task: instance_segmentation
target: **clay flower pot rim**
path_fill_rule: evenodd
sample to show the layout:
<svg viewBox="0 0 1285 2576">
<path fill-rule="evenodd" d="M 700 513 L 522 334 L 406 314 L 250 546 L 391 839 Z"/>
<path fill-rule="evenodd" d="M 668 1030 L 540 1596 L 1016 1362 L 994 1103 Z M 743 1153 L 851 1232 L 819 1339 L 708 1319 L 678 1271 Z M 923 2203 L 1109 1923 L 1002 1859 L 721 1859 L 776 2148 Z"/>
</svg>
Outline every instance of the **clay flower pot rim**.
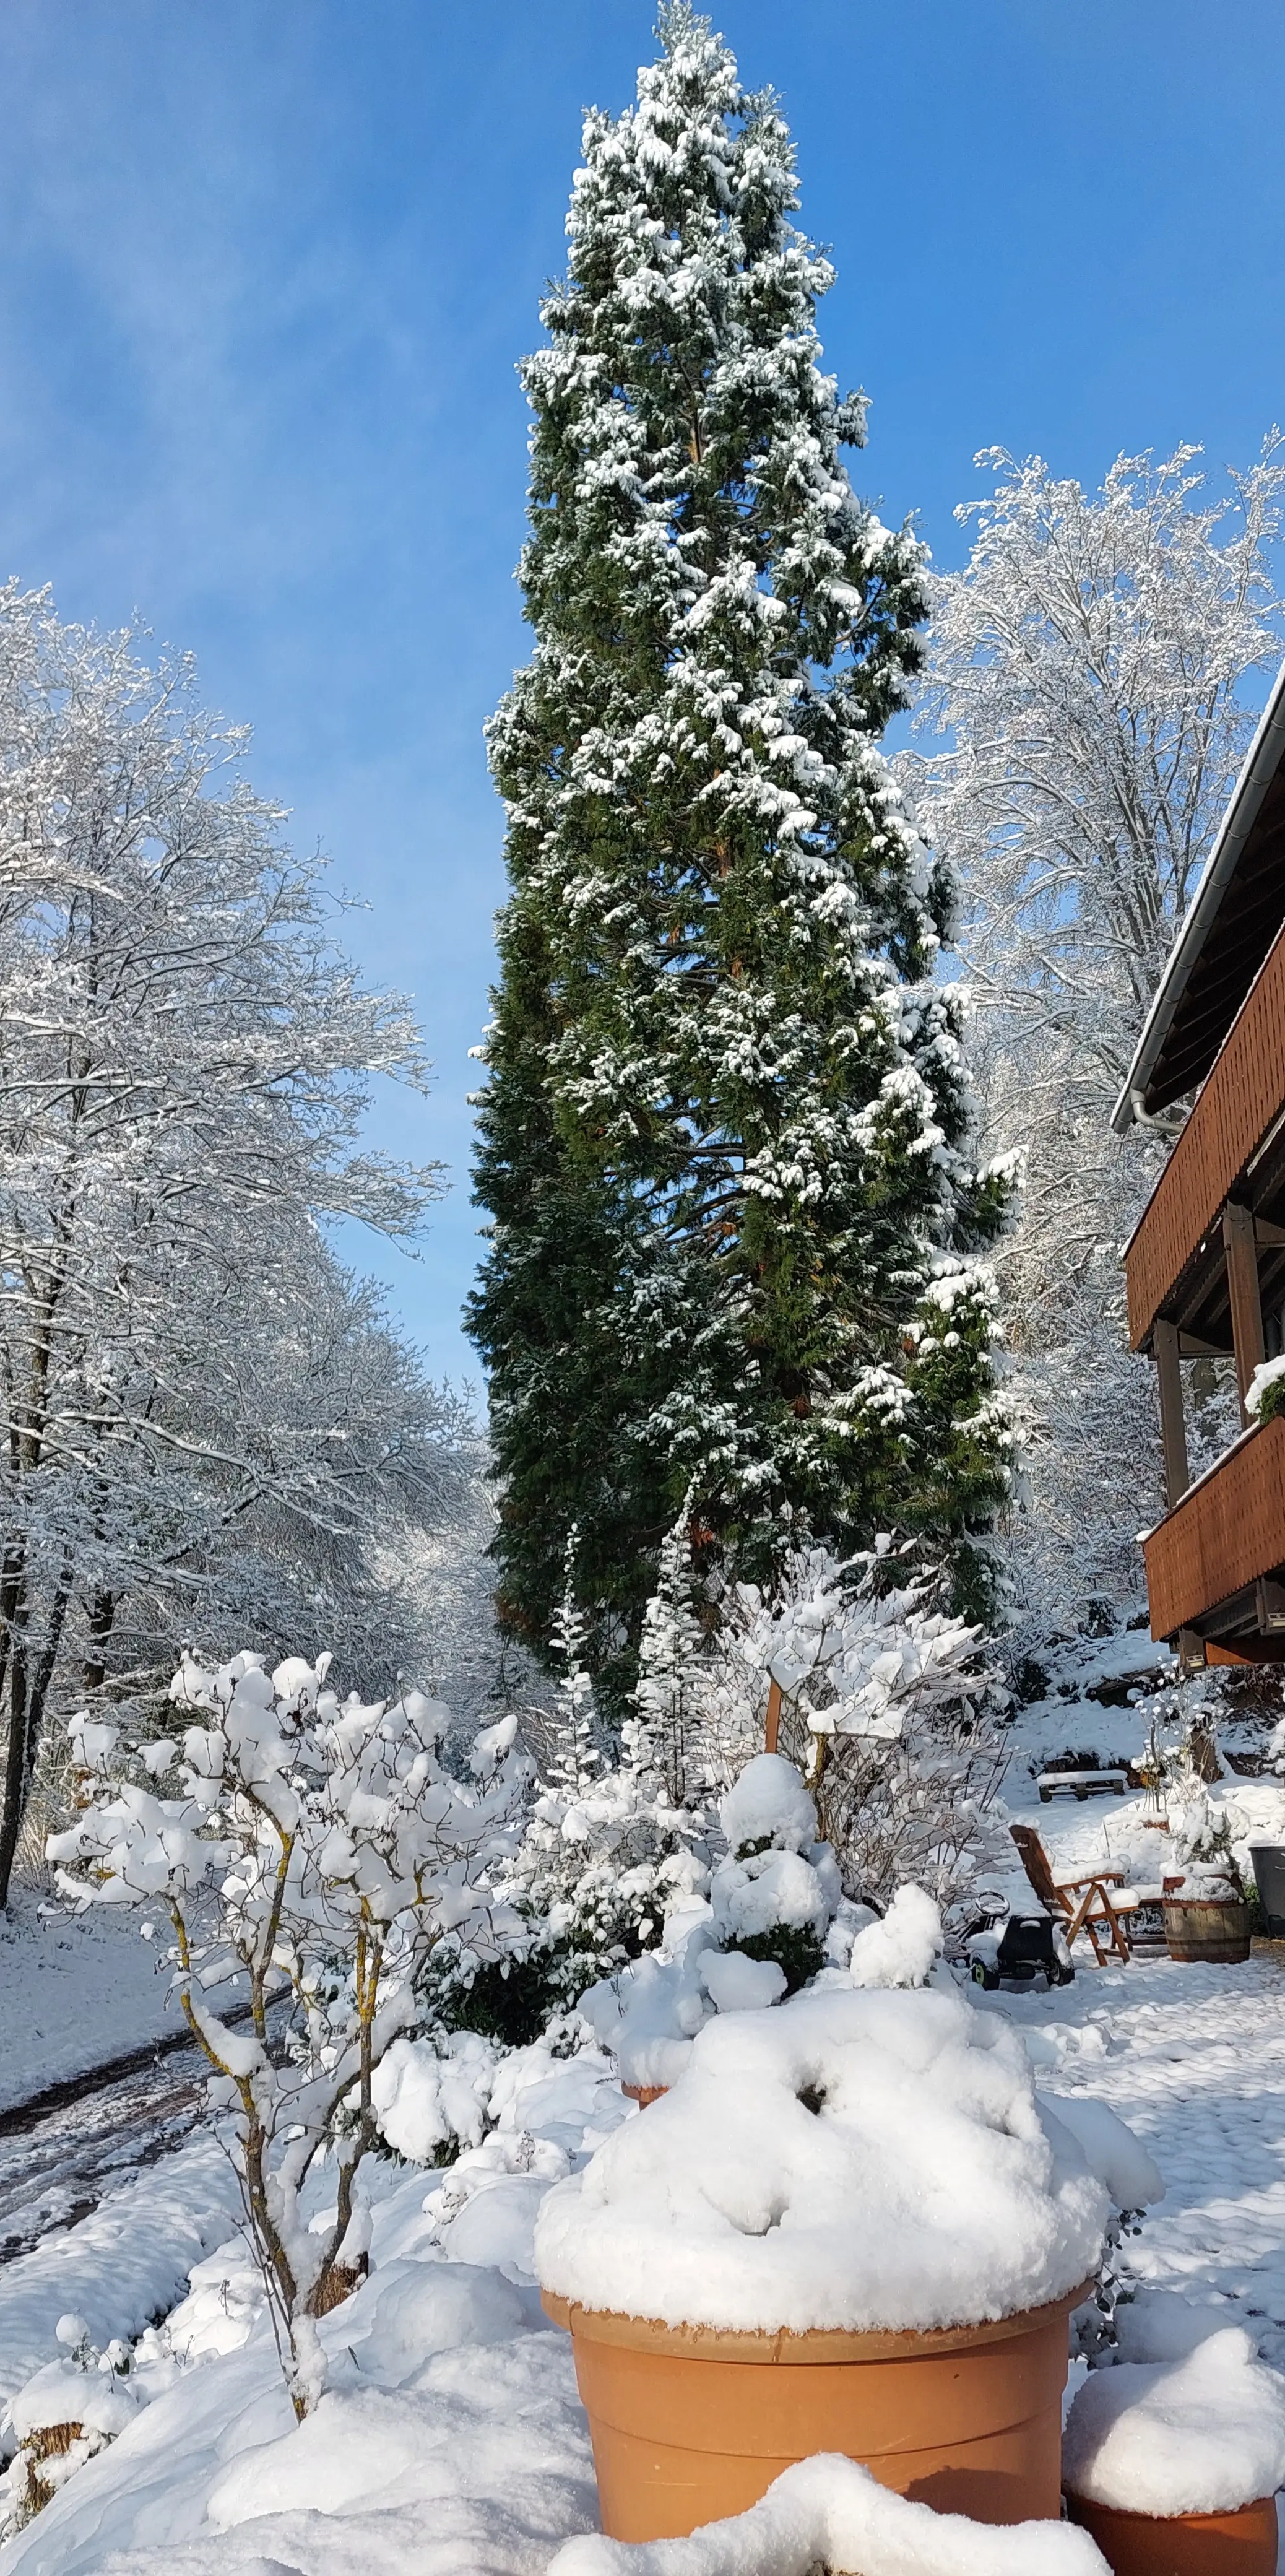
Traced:
<svg viewBox="0 0 1285 2576">
<path fill-rule="evenodd" d="M 737 2330 L 690 2323 L 671 2326 L 661 2320 L 587 2308 L 547 2289 L 541 2289 L 541 2304 L 552 2321 L 583 2340 L 664 2352 L 674 2357 L 766 2365 L 784 2362 L 798 2365 L 907 2359 L 1008 2340 L 1070 2313 L 1093 2295 L 1094 2281 L 1090 2279 L 1042 2306 L 1014 2311 L 1003 2318 L 934 2329 L 870 2330 Z"/>
<path fill-rule="evenodd" d="M 1117 2516 L 1123 2519 L 1145 2521 L 1162 2528 L 1169 2523 L 1219 2523 L 1238 2514 L 1263 2513 L 1268 2507 L 1275 2509 L 1275 2494 L 1246 2499 L 1239 2506 L 1180 2511 L 1170 2515 L 1154 2515 L 1136 2507 L 1107 2506 L 1096 2499 L 1084 2497 L 1067 2486 L 1064 2490 L 1069 2506 L 1099 2514 Z"/>
</svg>

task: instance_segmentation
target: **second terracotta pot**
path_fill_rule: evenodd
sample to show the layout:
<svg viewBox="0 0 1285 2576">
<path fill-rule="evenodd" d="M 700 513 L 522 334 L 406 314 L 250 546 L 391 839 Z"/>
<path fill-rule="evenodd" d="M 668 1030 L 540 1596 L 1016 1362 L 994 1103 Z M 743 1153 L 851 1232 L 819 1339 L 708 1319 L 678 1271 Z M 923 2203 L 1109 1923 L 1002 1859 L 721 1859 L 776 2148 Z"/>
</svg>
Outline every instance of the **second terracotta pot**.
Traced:
<svg viewBox="0 0 1285 2576">
<path fill-rule="evenodd" d="M 669 2088 L 664 2085 L 647 2085 L 621 2081 L 621 2090 L 624 2095 L 644 2108 L 665 2095 Z"/>
<path fill-rule="evenodd" d="M 1060 2404 L 1067 2373 L 1067 2316 L 1089 2294 L 1087 2285 L 1055 2303 L 993 2323 L 926 2334 L 739 2334 L 586 2310 L 545 2292 L 545 2311 L 572 2332 L 578 2387 L 590 2421 L 603 2532 L 626 2542 L 688 2535 L 700 2525 L 746 2511 L 787 2466 L 820 2452 L 836 2451 L 864 2464 L 886 2488 L 990 2525 L 1057 2518 L 1060 2507 Z"/>
<path fill-rule="evenodd" d="M 1276 2576 L 1278 2541 L 1277 2511 L 1274 2497 L 1261 2498 L 1231 2513 L 1158 2518 L 1102 2506 L 1067 2494 L 1068 2517 L 1089 2532 L 1116 2576 Z"/>
</svg>

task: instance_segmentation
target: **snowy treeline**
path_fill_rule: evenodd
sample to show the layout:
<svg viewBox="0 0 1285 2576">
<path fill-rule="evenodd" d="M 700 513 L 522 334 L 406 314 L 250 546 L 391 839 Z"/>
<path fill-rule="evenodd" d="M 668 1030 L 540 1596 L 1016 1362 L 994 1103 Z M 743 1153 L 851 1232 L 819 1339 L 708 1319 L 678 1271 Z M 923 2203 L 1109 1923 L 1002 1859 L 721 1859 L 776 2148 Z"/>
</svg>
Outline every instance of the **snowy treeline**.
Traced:
<svg viewBox="0 0 1285 2576">
<path fill-rule="evenodd" d="M 3 1407 L 0 1687 L 8 1753 L 0 1863 L 2 1905 L 50 1694 L 164 1677 L 179 1639 L 337 1647 L 342 1663 L 389 1683 L 418 1637 L 416 1535 L 466 1498 L 472 1468 L 463 1409 L 434 1391 L 386 1323 L 376 1296 L 344 1272 L 328 1246 L 323 1220 L 355 1216 L 401 1240 L 413 1237 L 438 1186 L 433 1172 L 401 1169 L 366 1151 L 360 1133 L 371 1074 L 422 1082 L 425 1062 L 406 1005 L 365 991 L 332 939 L 317 866 L 290 857 L 278 813 L 240 775 L 243 741 L 201 712 L 186 663 L 143 669 L 126 636 L 100 637 L 61 624 L 47 595 L 0 592 L 0 1403 Z"/>
<path fill-rule="evenodd" d="M 995 449 L 978 460 L 995 474 L 993 492 L 956 513 L 974 534 L 965 569 L 937 578 L 919 734 L 944 734 L 948 746 L 901 763 L 923 832 L 962 888 L 960 944 L 974 993 L 973 1051 L 993 1149 L 1019 1156 L 1024 1183 L 1015 1224 L 996 1261 L 1013 1366 L 1006 1388 L 1026 1472 L 1006 1533 L 1017 1617 L 1033 1631 L 1080 1626 L 1094 1597 L 1127 1602 L 1141 1592 L 1135 1531 L 1161 1511 L 1159 1445 L 1148 1365 L 1128 1356 L 1120 1253 L 1164 1162 L 1166 1135 L 1139 1126 L 1117 1140 L 1108 1121 L 1177 923 L 1190 900 L 1253 726 L 1246 676 L 1275 662 L 1282 644 L 1269 560 L 1285 473 L 1279 434 L 1271 433 L 1258 463 L 1213 496 L 1188 446 L 1161 462 L 1120 456 L 1097 493 Z M 1216 1372 L 1206 1369 L 1196 1455 L 1227 1437 Z"/>
</svg>

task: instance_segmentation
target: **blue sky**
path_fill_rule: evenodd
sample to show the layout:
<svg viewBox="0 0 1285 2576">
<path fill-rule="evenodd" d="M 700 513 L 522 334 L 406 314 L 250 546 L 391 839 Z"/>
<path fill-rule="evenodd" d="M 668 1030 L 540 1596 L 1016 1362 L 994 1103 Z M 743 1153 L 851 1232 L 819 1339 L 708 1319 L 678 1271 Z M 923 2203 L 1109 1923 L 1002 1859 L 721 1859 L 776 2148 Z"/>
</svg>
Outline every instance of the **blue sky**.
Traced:
<svg viewBox="0 0 1285 2576">
<path fill-rule="evenodd" d="M 355 1245 L 437 1373 L 477 1374 L 457 1321 L 478 1248 L 468 1193 L 468 1051 L 484 1022 L 492 914 L 502 895 L 501 818 L 486 776 L 480 727 L 527 645 L 511 572 L 522 536 L 525 427 L 513 362 L 534 341 L 541 283 L 563 264 L 562 220 L 585 101 L 619 110 L 652 43 L 646 0 L 8 0 L 0 17 L 0 573 L 52 584 L 63 614 L 117 626 L 136 613 L 161 641 L 196 652 L 208 701 L 255 731 L 251 776 L 291 808 L 295 842 L 330 852 L 335 881 L 361 900 L 344 933 L 369 974 L 413 993 L 439 1070 L 431 1104 L 381 1100 L 377 1128 L 390 1148 L 448 1163 L 452 1184 L 419 1259 Z M 840 279 L 822 314 L 829 363 L 874 398 L 859 486 L 893 519 L 913 510 L 939 561 L 960 559 L 953 505 L 981 488 L 972 453 L 998 443 L 1095 482 L 1118 451 L 1202 441 L 1212 464 L 1247 461 L 1284 407 L 1285 12 L 1266 0 L 876 0 L 730 0 L 714 13 L 750 80 L 777 87 L 799 142 L 805 226 L 834 251 Z"/>
</svg>

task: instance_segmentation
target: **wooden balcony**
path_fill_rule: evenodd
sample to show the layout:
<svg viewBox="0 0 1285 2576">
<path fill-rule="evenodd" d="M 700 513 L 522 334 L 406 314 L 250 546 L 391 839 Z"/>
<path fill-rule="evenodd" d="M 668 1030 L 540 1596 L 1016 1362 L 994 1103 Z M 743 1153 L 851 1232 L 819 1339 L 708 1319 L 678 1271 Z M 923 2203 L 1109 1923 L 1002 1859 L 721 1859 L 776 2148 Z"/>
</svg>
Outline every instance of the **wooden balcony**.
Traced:
<svg viewBox="0 0 1285 2576">
<path fill-rule="evenodd" d="M 1279 1577 L 1285 1565 L 1285 1417 L 1279 1417 L 1244 1436 L 1179 1502 L 1143 1543 L 1153 1637 L 1172 1638 L 1186 1628 L 1233 1649 L 1261 1635 L 1259 1584 Z"/>
<path fill-rule="evenodd" d="M 1285 928 L 1271 948 L 1219 1054 L 1125 1254 L 1130 1340 L 1135 1350 L 1146 1343 L 1155 1320 L 1170 1307 L 1185 1270 L 1215 1228 L 1221 1209 L 1234 1193 L 1257 1205 L 1248 1170 L 1285 1109 Z"/>
</svg>

